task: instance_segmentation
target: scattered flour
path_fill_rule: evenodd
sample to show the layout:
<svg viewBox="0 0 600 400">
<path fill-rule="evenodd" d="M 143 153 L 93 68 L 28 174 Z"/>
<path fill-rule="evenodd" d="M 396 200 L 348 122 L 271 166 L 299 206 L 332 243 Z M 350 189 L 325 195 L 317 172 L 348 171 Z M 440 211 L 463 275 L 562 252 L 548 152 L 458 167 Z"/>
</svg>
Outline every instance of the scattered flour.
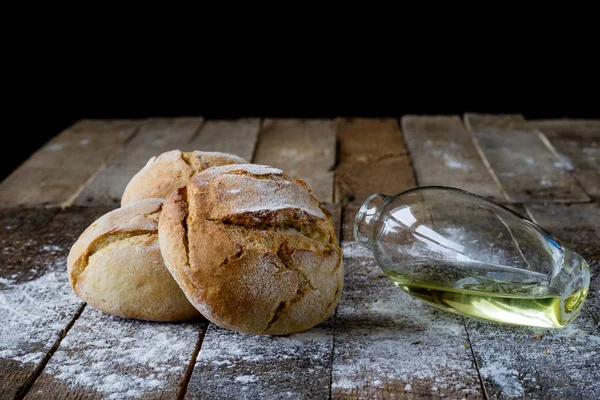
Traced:
<svg viewBox="0 0 600 400">
<path fill-rule="evenodd" d="M 555 162 L 554 165 L 555 167 L 564 169 L 568 171 L 574 171 L 575 169 L 570 159 L 566 156 L 562 154 L 559 154 L 560 158 L 560 160 Z"/>
<path fill-rule="evenodd" d="M 68 143 L 62 142 L 58 142 L 51 144 L 44 147 L 43 150 L 43 151 L 54 152 L 62 150 L 68 146 Z"/>
<path fill-rule="evenodd" d="M 43 245 L 42 250 L 46 251 L 47 252 L 56 253 L 62 251 L 63 249 L 62 247 L 55 245 Z"/>
<path fill-rule="evenodd" d="M 371 252 L 354 242 L 345 240 L 342 244 L 345 260 L 347 283 L 337 312 L 332 389 L 342 394 L 362 387 L 385 388 L 386 384 L 401 385 L 408 391 L 415 386 L 430 385 L 433 392 L 478 392 L 477 374 L 473 366 L 470 351 L 465 349 L 466 335 L 460 319 L 452 314 L 441 312 L 412 298 L 400 290 L 388 279 L 382 277 Z"/>
<path fill-rule="evenodd" d="M 452 155 L 448 153 L 444 153 L 443 156 L 444 160 L 444 164 L 448 167 L 452 169 L 458 169 L 462 170 L 467 171 L 471 169 L 469 165 L 460 161 Z"/>
<path fill-rule="evenodd" d="M 0 284 L 7 285 L 9 285 L 13 283 L 14 281 L 12 280 L 0 277 Z"/>
<path fill-rule="evenodd" d="M 239 376 L 234 379 L 236 382 L 245 383 L 250 383 L 259 380 L 259 378 L 253 375 L 241 375 L 243 376 Z"/>
<path fill-rule="evenodd" d="M 375 261 L 372 252 L 367 248 L 354 242 L 350 241 L 344 241 L 342 244 L 343 256 L 346 258 L 358 259 L 363 258 L 370 258 L 374 263 Z"/>
<path fill-rule="evenodd" d="M 486 379 L 490 379 L 501 388 L 503 395 L 513 397 L 522 396 L 524 393 L 524 389 L 518 378 L 518 371 L 513 369 L 509 369 L 505 366 L 506 360 L 499 362 L 493 362 L 487 363 L 484 367 L 480 368 L 481 375 Z"/>
<path fill-rule="evenodd" d="M 199 332 L 199 327 L 193 324 L 180 324 L 156 323 L 124 319 L 104 314 L 88 306 L 74 325 L 46 367 L 44 372 L 73 385 L 81 385 L 101 393 L 109 398 L 121 398 L 135 396 L 143 397 L 150 392 L 163 389 L 168 385 L 172 388 L 177 386 L 191 357 Z"/>
<path fill-rule="evenodd" d="M 431 154 L 436 157 L 442 157 L 445 166 L 451 169 L 458 169 L 462 170 L 467 171 L 471 170 L 471 165 L 467 162 L 461 161 L 463 149 L 462 149 L 454 143 L 444 144 L 445 148 L 438 148 L 430 150 Z M 425 142 L 425 146 L 429 146 L 434 143 L 429 140 Z M 449 145 L 449 148 L 445 147 Z"/>
<path fill-rule="evenodd" d="M 66 336 L 44 370 L 51 378 L 87 387 L 107 398 L 116 398 L 136 396 L 143 397 L 149 392 L 166 388 L 176 388 L 188 364 L 199 334 L 199 327 L 192 324 L 151 323 L 108 316 L 88 306 Z M 16 280 L 21 275 L 0 279 L 0 358 L 14 360 L 32 367 L 40 362 L 83 302 L 74 294 L 68 281 L 64 262 L 59 262 L 37 279 L 20 283 Z M 52 245 L 43 245 L 42 250 L 49 252 L 62 251 L 60 247 Z"/>
<path fill-rule="evenodd" d="M 211 397 L 218 393 L 222 398 L 238 398 L 240 387 L 244 389 L 246 398 L 281 399 L 282 377 L 285 377 L 285 386 L 292 398 L 302 398 L 312 393 L 322 393 L 322 387 L 327 385 L 329 374 L 329 362 L 333 340 L 330 329 L 322 325 L 300 333 L 284 336 L 250 335 L 220 328 L 214 325 L 210 325 L 198 356 L 190 385 L 194 393 L 200 397 Z"/>
<path fill-rule="evenodd" d="M 497 386 L 494 391 L 503 397 L 522 397 L 531 388 L 553 398 L 568 398 L 577 397 L 582 393 L 590 394 L 589 398 L 597 398 L 600 393 L 599 373 L 594 374 L 593 370 L 600 362 L 600 333 L 591 317 L 584 309 L 577 319 L 562 329 L 551 329 L 547 330 L 536 328 L 501 326 L 492 323 L 469 320 L 468 324 L 474 351 L 478 358 L 481 373 L 485 380 Z M 583 369 L 588 369 L 584 376 L 580 373 Z"/>
<path fill-rule="evenodd" d="M 0 291 L 0 357 L 13 359 L 25 363 L 38 363 L 43 357 L 45 353 L 59 337 L 59 333 L 68 323 L 81 303 L 73 293 L 67 279 L 66 273 L 59 269 L 58 271 L 51 271 L 34 280 L 20 284 L 8 279 L 2 279 L 1 284 L 6 286 Z"/>
<path fill-rule="evenodd" d="M 551 178 L 546 176 L 542 176 L 541 181 L 540 179 L 540 184 L 543 186 L 552 186 L 552 182 Z"/>
</svg>

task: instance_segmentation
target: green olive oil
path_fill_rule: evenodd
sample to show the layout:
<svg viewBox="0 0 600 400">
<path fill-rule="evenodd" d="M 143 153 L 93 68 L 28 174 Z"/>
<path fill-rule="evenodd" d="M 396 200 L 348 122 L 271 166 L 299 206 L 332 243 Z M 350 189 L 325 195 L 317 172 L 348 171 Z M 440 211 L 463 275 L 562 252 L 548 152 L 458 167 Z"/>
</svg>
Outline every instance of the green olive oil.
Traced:
<svg viewBox="0 0 600 400">
<path fill-rule="evenodd" d="M 558 328 L 566 325 L 577 315 L 587 296 L 587 287 L 574 292 L 562 300 L 559 295 L 552 295 L 547 277 L 541 274 L 500 266 L 491 266 L 481 269 L 481 265 L 464 263 L 450 264 L 422 264 L 412 266 L 403 266 L 395 270 L 383 269 L 387 276 L 401 289 L 413 297 L 444 310 L 460 314 L 509 324 L 533 326 L 549 328 Z M 480 271 L 487 271 L 483 275 Z"/>
</svg>

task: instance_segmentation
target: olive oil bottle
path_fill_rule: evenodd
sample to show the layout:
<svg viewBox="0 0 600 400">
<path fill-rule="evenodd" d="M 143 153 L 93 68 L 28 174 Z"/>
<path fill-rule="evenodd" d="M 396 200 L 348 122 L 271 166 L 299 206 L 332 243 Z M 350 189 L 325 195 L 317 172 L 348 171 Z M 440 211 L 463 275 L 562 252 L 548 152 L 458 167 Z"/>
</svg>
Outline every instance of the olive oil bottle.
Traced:
<svg viewBox="0 0 600 400">
<path fill-rule="evenodd" d="M 500 323 L 550 328 L 560 328 L 570 323 L 579 313 L 588 295 L 590 276 L 589 266 L 581 256 L 559 244 L 555 238 L 534 223 L 487 199 L 458 189 L 445 187 L 421 187 L 392 196 L 374 194 L 367 199 L 357 214 L 354 229 L 355 240 L 372 251 L 378 264 L 395 285 L 413 297 L 431 305 L 450 312 Z"/>
</svg>

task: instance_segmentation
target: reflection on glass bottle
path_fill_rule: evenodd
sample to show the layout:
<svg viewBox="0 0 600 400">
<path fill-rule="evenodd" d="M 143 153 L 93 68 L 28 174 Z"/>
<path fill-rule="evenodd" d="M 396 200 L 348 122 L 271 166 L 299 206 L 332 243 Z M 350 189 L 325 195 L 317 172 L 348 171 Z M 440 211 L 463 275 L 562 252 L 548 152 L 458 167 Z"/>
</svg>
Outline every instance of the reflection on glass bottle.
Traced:
<svg viewBox="0 0 600 400">
<path fill-rule="evenodd" d="M 487 199 L 458 189 L 445 187 L 422 187 L 391 196 L 375 194 L 367 199 L 357 214 L 354 229 L 355 240 L 371 250 L 380 267 L 397 286 L 412 296 L 444 310 L 503 323 L 543 327 L 563 327 L 577 316 L 587 297 L 590 279 L 589 266 L 583 258 L 574 252 L 561 246 L 552 236 L 530 221 Z"/>
</svg>

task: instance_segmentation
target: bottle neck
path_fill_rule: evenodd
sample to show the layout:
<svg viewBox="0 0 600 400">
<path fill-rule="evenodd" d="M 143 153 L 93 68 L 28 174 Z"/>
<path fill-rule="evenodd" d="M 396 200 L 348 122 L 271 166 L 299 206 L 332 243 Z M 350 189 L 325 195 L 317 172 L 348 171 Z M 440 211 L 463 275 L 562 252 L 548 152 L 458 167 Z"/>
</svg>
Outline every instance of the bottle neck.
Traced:
<svg viewBox="0 0 600 400">
<path fill-rule="evenodd" d="M 373 233 L 375 224 L 378 219 L 381 208 L 385 203 L 388 198 L 388 196 L 379 193 L 375 193 L 367 198 L 356 215 L 354 227 L 354 237 L 357 242 L 372 251 L 373 245 Z"/>
</svg>

